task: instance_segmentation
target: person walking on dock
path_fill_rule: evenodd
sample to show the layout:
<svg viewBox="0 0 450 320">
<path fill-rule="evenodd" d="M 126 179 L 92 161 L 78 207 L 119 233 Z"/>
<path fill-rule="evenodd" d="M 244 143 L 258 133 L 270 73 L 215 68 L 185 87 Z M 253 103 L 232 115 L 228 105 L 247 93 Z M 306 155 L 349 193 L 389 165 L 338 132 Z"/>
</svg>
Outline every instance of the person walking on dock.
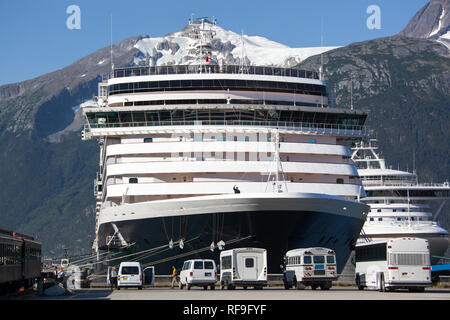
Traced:
<svg viewBox="0 0 450 320">
<path fill-rule="evenodd" d="M 110 280 L 111 290 L 114 290 L 112 289 L 117 288 L 117 272 L 115 267 L 112 267 L 110 276 Z"/>
<path fill-rule="evenodd" d="M 175 283 L 178 287 L 177 275 L 177 271 L 175 267 L 176 266 L 172 266 L 172 277 L 171 288 L 173 288 Z"/>
<path fill-rule="evenodd" d="M 63 283 L 65 275 L 65 273 L 63 269 L 63 267 L 59 267 L 59 272 L 57 274 L 57 282 L 62 283 Z"/>
<path fill-rule="evenodd" d="M 55 281 L 56 282 L 58 278 L 58 271 L 56 266 L 54 266 L 54 268 L 52 272 L 53 277 Z"/>
</svg>

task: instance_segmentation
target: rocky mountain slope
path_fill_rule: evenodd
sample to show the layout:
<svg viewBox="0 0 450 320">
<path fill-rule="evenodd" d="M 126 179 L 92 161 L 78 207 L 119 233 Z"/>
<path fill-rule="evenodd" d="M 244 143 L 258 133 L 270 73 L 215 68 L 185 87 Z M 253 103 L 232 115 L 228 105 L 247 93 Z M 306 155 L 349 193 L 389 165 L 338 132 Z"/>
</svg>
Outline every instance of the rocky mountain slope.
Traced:
<svg viewBox="0 0 450 320">
<path fill-rule="evenodd" d="M 430 39 L 438 41 L 449 47 L 450 45 L 450 0 L 432 0 L 418 11 L 408 24 L 399 34 L 400 35 L 409 37 Z"/>
</svg>

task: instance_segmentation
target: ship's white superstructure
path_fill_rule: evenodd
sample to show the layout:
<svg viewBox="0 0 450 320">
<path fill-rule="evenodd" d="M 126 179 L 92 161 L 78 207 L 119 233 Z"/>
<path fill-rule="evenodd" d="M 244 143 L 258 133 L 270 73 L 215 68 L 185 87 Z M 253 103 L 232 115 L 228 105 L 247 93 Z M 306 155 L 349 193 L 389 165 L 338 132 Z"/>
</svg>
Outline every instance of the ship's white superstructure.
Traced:
<svg viewBox="0 0 450 320">
<path fill-rule="evenodd" d="M 438 184 L 424 183 L 419 183 L 417 174 L 405 171 L 395 170 L 386 167 L 385 160 L 380 157 L 377 151 L 378 147 L 375 138 L 368 141 L 357 142 L 352 149 L 352 158 L 356 163 L 367 196 L 361 200 L 370 205 L 370 212 L 367 217 L 359 241 L 361 242 L 372 240 L 386 239 L 394 237 L 423 237 L 430 241 L 432 256 L 442 257 L 448 247 L 449 241 L 449 232 L 438 224 L 438 218 L 442 214 L 444 206 L 450 195 L 450 186 L 448 182 Z M 430 206 L 432 202 L 436 203 L 437 211 L 433 214 Z"/>
<path fill-rule="evenodd" d="M 100 146 L 100 169 L 95 181 L 97 203 L 96 250 L 109 250 L 135 243 L 141 249 L 168 243 L 170 247 L 181 242 L 193 249 L 210 244 L 213 252 L 219 243 L 243 245 L 247 240 L 265 247 L 273 258 L 271 268 L 278 267 L 284 252 L 292 246 L 327 246 L 339 251 L 345 261 L 364 221 L 368 207 L 357 201 L 364 192 L 348 146 L 350 142 L 361 138 L 367 113 L 361 111 L 328 108 L 327 88 L 316 72 L 263 66 L 226 65 L 209 57 L 211 33 L 201 36 L 210 22 L 203 20 L 188 26 L 199 39 L 199 64 L 145 67 L 117 68 L 99 84 L 99 94 L 96 104 L 82 108 L 87 122 L 83 132 L 84 139 L 98 138 Z"/>
</svg>

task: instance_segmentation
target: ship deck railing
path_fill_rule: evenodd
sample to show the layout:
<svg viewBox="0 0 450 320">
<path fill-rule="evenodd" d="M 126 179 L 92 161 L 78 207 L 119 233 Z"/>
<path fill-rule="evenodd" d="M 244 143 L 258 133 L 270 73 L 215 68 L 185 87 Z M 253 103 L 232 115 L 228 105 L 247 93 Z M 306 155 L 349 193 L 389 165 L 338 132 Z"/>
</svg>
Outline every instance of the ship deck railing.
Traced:
<svg viewBox="0 0 450 320">
<path fill-rule="evenodd" d="M 368 221 L 368 226 L 379 226 L 396 228 L 403 227 L 425 228 L 426 227 L 440 227 L 440 226 L 437 222 L 433 221 L 424 221 L 408 220 L 404 220 L 406 221 L 393 222 L 381 221 L 383 222 L 375 221 Z M 414 214 L 413 212 L 410 214 Z"/>
<path fill-rule="evenodd" d="M 414 188 L 427 187 L 447 187 L 447 189 L 450 185 L 449 182 L 439 183 L 426 183 L 406 182 L 398 183 L 400 182 L 392 183 L 381 180 L 367 180 L 361 179 L 363 180 L 366 187 L 410 187 Z"/>
<path fill-rule="evenodd" d="M 166 127 L 189 126 L 223 126 L 227 127 L 232 126 L 267 127 L 275 128 L 283 130 L 291 130 L 300 131 L 304 133 L 323 135 L 351 136 L 360 137 L 364 136 L 368 130 L 365 126 L 357 125 L 325 124 L 321 123 L 283 122 L 285 121 L 256 121 L 234 120 L 225 121 L 217 120 L 194 120 L 190 121 L 163 121 L 131 122 L 123 123 L 85 124 L 84 130 L 87 134 L 93 129 L 104 129 L 141 127 Z"/>
<path fill-rule="evenodd" d="M 262 75 L 278 76 L 293 77 L 319 80 L 319 74 L 314 71 L 303 70 L 291 68 L 285 68 L 265 66 L 248 66 L 244 67 L 237 65 L 206 65 L 184 65 L 162 66 L 141 66 L 135 67 L 117 68 L 102 77 L 105 80 L 116 78 L 136 76 L 159 75 L 188 74 L 239 74 Z"/>
</svg>

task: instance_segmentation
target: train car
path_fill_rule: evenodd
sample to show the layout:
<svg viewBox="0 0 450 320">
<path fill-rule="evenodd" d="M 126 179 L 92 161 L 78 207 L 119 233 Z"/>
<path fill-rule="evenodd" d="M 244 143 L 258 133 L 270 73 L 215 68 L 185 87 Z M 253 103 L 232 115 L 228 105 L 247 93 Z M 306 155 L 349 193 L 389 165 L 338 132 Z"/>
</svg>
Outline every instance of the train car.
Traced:
<svg viewBox="0 0 450 320">
<path fill-rule="evenodd" d="M 34 283 L 32 282 L 40 277 L 41 265 L 41 243 L 35 241 L 32 237 L 0 228 L 0 294 L 14 291 L 22 287 L 28 288 Z"/>
<path fill-rule="evenodd" d="M 31 286 L 34 279 L 41 277 L 41 244 L 33 239 L 28 239 L 24 238 L 23 253 L 23 262 L 24 260 L 23 269 L 23 276 L 26 282 L 26 286 Z"/>
</svg>

